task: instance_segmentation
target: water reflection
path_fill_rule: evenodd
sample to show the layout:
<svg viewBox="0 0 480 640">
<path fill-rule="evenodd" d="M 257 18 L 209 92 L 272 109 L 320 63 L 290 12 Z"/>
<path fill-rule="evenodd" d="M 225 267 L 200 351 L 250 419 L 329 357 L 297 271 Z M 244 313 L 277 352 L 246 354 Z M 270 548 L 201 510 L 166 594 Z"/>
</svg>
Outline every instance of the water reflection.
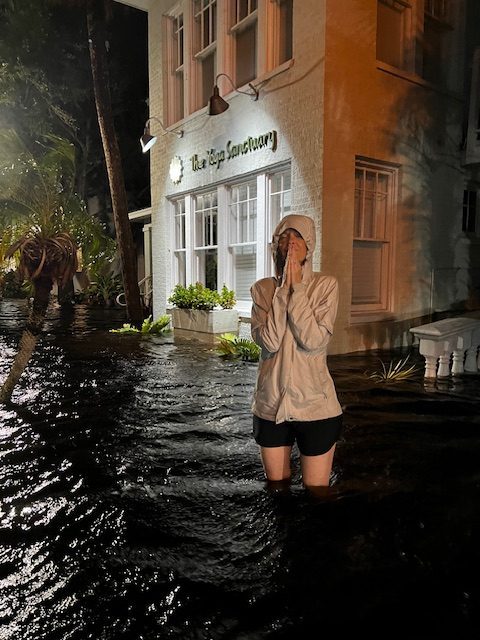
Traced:
<svg viewBox="0 0 480 640">
<path fill-rule="evenodd" d="M 3 640 L 165 638 L 202 640 L 311 637 L 311 626 L 337 634 L 368 629 L 370 637 L 379 629 L 388 638 L 400 636 L 413 637 L 443 637 L 446 631 L 465 638 L 474 629 L 479 605 L 478 570 L 478 496 L 479 402 L 472 397 L 425 392 L 422 379 L 385 389 L 371 384 L 361 373 L 369 366 L 365 355 L 331 358 L 331 366 L 346 413 L 345 437 L 338 445 L 332 491 L 322 500 L 306 494 L 299 483 L 298 460 L 290 491 L 267 491 L 252 438 L 249 400 L 255 377 L 255 365 L 223 361 L 206 349 L 190 343 L 176 343 L 171 337 L 146 339 L 108 334 L 108 328 L 123 323 L 121 316 L 78 308 L 70 316 L 53 309 L 42 343 L 14 397 L 16 406 L 0 409 L 0 616 Z M 1 344 L 0 376 L 4 376 L 15 349 L 24 306 L 3 302 L 0 308 Z"/>
</svg>

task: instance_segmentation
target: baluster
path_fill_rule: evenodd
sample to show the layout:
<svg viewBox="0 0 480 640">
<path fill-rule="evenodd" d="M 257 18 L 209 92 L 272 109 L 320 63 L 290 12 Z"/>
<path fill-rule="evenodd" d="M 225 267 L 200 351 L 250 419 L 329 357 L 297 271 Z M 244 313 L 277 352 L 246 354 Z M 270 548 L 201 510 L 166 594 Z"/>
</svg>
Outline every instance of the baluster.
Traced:
<svg viewBox="0 0 480 640">
<path fill-rule="evenodd" d="M 425 355 L 425 374 L 424 374 L 426 378 L 435 378 L 437 374 L 436 375 L 437 367 L 437 356 L 431 355 Z"/>
<path fill-rule="evenodd" d="M 439 364 L 438 368 L 437 377 L 442 378 L 450 376 L 450 354 L 445 354 L 439 356 Z"/>
<path fill-rule="evenodd" d="M 477 346 L 472 346 L 467 349 L 464 367 L 465 372 L 469 372 L 473 373 L 477 372 L 478 368 L 477 363 Z"/>
<path fill-rule="evenodd" d="M 464 349 L 456 349 L 453 351 L 452 374 L 453 375 L 461 375 L 464 371 Z"/>
</svg>

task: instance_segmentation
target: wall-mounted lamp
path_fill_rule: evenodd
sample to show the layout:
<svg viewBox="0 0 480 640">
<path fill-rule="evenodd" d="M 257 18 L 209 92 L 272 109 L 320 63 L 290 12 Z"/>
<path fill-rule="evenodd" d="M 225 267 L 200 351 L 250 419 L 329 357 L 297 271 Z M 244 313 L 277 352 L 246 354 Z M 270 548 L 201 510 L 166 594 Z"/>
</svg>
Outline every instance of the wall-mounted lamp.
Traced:
<svg viewBox="0 0 480 640">
<path fill-rule="evenodd" d="M 236 92 L 251 96 L 255 101 L 258 100 L 259 92 L 250 82 L 248 85 L 252 91 L 252 92 L 241 91 L 236 88 L 230 76 L 224 73 L 221 73 L 216 76 L 212 95 L 209 100 L 209 108 L 208 113 L 210 116 L 217 115 L 226 111 L 229 107 L 229 103 L 224 100 L 220 95 L 217 83 L 218 79 L 223 76 L 223 77 L 227 78 L 233 88 Z"/>
<path fill-rule="evenodd" d="M 160 125 L 163 130 L 167 133 L 174 133 L 178 138 L 182 138 L 184 134 L 184 130 L 171 131 L 167 129 L 159 118 L 155 116 L 151 116 L 145 123 L 143 135 L 141 136 L 140 141 L 143 153 L 145 153 L 151 149 L 157 140 L 157 136 L 152 136 L 150 133 L 150 124 L 151 120 L 156 120 Z"/>
</svg>

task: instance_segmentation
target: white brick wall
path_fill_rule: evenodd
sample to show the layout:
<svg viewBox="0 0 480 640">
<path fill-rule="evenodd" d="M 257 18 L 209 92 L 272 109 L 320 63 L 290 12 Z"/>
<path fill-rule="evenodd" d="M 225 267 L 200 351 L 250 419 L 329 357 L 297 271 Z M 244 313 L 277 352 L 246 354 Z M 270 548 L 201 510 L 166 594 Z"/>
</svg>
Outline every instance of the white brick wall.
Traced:
<svg viewBox="0 0 480 640">
<path fill-rule="evenodd" d="M 154 315 L 164 312 L 167 295 L 166 284 L 170 279 L 169 197 L 226 181 L 250 172 L 259 171 L 281 162 L 292 161 L 292 210 L 314 217 L 319 231 L 321 222 L 321 208 L 323 93 L 323 57 L 324 53 L 323 30 L 324 0 L 303 0 L 294 4 L 294 62 L 291 68 L 264 83 L 258 102 L 245 95 L 231 93 L 228 98 L 231 107 L 220 116 L 210 117 L 202 110 L 188 117 L 180 126 L 185 132 L 182 140 L 171 134 L 160 135 L 157 143 L 151 151 L 154 303 Z M 150 71 L 150 113 L 163 119 L 162 38 L 162 16 L 174 6 L 173 2 L 153 1 L 149 13 Z M 271 131 L 277 130 L 278 144 L 276 152 L 267 149 L 257 150 L 243 156 L 224 161 L 220 167 L 210 166 L 196 172 L 192 171 L 190 159 L 194 153 L 204 157 L 209 148 L 224 149 L 229 139 L 234 143 Z M 184 174 L 181 183 L 174 186 L 168 175 L 170 161 L 176 155 L 180 156 L 184 164 Z M 318 31 L 312 34 L 312 21 L 318 23 Z M 320 263 L 318 250 L 315 259 L 316 267 Z M 152 121 L 152 129 L 156 134 L 160 132 Z"/>
<path fill-rule="evenodd" d="M 228 95 L 229 110 L 217 117 L 208 117 L 203 109 L 180 123 L 186 134 L 180 141 L 172 134 L 163 135 L 151 152 L 154 295 L 154 314 L 164 312 L 171 264 L 169 249 L 168 197 L 216 184 L 287 161 L 292 163 L 292 210 L 312 216 L 317 227 L 317 247 L 313 265 L 337 276 L 340 286 L 340 302 L 331 353 L 396 345 L 400 334 L 402 342 L 410 320 L 427 312 L 431 303 L 431 270 L 473 265 L 473 249 L 460 232 L 462 191 L 465 187 L 465 173 L 459 162 L 463 105 L 460 96 L 439 90 L 420 79 L 376 63 L 377 0 L 294 0 L 294 63 L 288 70 L 262 84 L 258 103 L 243 95 Z M 393 302 L 385 318 L 366 317 L 356 324 L 351 314 L 352 252 L 354 205 L 354 168 L 356 155 L 397 164 L 402 170 L 395 219 L 395 253 L 391 272 Z M 162 16 L 177 3 L 170 0 L 149 0 L 150 92 L 151 115 L 163 116 Z M 223 149 L 228 140 L 239 141 L 273 129 L 278 133 L 278 151 L 262 150 L 198 172 L 192 172 L 189 159 L 195 153 L 203 156 L 209 148 Z M 462 24 L 465 0 L 455 3 L 455 45 L 449 60 L 452 89 L 462 90 L 465 39 Z M 184 177 L 180 185 L 174 186 L 168 176 L 168 165 L 175 154 L 185 162 Z M 467 294 L 459 289 L 447 295 L 452 302 Z M 412 0 L 412 5 L 422 7 L 422 0 Z"/>
</svg>

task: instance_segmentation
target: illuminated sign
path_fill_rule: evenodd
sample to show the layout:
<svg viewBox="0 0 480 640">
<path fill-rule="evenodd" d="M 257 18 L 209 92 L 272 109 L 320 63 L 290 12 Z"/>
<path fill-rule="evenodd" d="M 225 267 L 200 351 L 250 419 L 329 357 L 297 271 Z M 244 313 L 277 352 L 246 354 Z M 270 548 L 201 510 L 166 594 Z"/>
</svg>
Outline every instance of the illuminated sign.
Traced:
<svg viewBox="0 0 480 640">
<path fill-rule="evenodd" d="M 230 140 L 227 143 L 225 149 L 216 149 L 212 148 L 206 151 L 206 155 L 202 157 L 195 153 L 190 159 L 192 170 L 197 171 L 204 169 L 208 166 L 215 166 L 218 171 L 223 162 L 254 152 L 265 149 L 269 149 L 274 152 L 277 147 L 277 131 L 273 130 L 255 137 L 250 136 L 243 141 L 236 143 Z"/>
</svg>

